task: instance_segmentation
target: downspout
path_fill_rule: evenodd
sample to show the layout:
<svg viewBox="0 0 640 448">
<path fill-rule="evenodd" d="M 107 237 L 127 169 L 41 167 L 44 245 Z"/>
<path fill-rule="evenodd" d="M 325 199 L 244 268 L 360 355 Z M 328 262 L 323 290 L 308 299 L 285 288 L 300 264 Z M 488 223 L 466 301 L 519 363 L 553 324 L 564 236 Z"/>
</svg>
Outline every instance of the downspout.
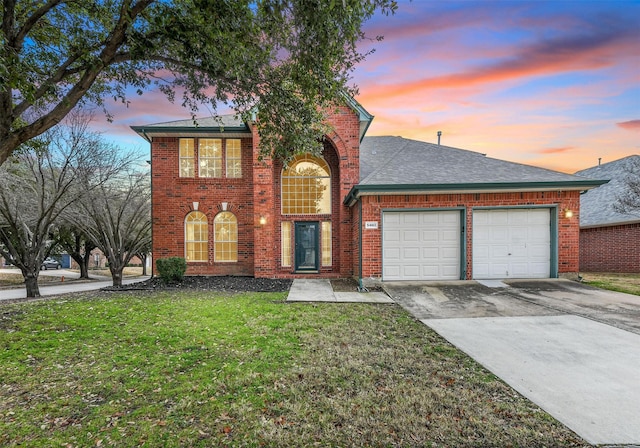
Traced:
<svg viewBox="0 0 640 448">
<path fill-rule="evenodd" d="M 359 281 L 359 289 L 358 287 L 359 292 L 367 292 L 367 290 L 364 286 L 362 277 L 363 263 L 362 237 L 363 233 L 362 228 L 362 200 L 359 200 L 358 203 L 359 217 L 358 221 L 359 229 L 359 275 L 358 273 Z"/>
</svg>

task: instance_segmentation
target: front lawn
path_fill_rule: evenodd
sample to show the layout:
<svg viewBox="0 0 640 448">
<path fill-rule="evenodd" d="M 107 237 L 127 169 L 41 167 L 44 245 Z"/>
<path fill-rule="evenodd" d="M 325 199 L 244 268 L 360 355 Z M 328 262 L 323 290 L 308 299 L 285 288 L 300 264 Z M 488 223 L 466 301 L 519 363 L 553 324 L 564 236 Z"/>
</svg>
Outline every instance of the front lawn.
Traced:
<svg viewBox="0 0 640 448">
<path fill-rule="evenodd" d="M 627 274 L 605 273 L 582 273 L 584 283 L 600 288 L 632 294 L 640 296 L 640 274 Z"/>
<path fill-rule="evenodd" d="M 170 291 L 153 293 L 92 293 L 66 298 L 0 306 L 0 446 L 45 446 L 49 447 L 128 446 L 168 447 L 253 446 L 301 447 L 312 446 L 448 446 L 588 446 L 585 442 L 395 305 L 284 303 L 284 293 L 248 293 L 233 295 L 212 292 Z"/>
</svg>

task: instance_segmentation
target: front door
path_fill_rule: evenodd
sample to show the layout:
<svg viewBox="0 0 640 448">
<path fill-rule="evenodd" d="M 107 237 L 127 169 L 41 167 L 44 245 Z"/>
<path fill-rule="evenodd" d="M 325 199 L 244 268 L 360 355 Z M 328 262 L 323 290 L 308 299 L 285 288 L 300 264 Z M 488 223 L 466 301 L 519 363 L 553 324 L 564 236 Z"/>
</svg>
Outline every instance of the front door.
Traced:
<svg viewBox="0 0 640 448">
<path fill-rule="evenodd" d="M 295 222 L 295 271 L 318 271 L 319 257 L 319 237 L 319 222 Z"/>
</svg>

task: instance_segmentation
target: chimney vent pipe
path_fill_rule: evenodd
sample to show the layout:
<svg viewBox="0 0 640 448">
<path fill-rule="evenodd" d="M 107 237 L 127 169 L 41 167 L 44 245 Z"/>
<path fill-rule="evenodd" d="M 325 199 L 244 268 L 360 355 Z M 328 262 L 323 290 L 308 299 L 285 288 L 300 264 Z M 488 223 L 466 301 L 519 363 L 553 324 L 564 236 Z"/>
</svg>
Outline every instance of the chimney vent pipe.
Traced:
<svg viewBox="0 0 640 448">
<path fill-rule="evenodd" d="M 438 145 L 440 145 L 440 141 L 442 133 L 442 131 L 437 131 L 438 141 Z"/>
</svg>

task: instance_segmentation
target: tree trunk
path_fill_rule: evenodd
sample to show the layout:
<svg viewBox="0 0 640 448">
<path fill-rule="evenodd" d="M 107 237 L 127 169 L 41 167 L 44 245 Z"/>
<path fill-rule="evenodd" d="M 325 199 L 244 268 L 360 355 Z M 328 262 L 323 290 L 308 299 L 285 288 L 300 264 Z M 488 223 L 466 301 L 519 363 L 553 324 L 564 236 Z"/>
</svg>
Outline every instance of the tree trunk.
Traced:
<svg viewBox="0 0 640 448">
<path fill-rule="evenodd" d="M 89 279 L 88 270 L 90 256 L 86 253 L 79 264 L 80 272 L 80 278 L 83 279 Z"/>
<path fill-rule="evenodd" d="M 145 276 L 147 275 L 147 256 L 146 254 L 142 254 L 141 253 L 140 258 L 142 265 L 142 275 Z"/>
<path fill-rule="evenodd" d="M 122 279 L 123 275 L 122 274 L 124 266 L 122 266 L 118 268 L 116 267 L 110 262 L 109 264 L 109 268 L 111 272 L 112 276 L 112 280 L 113 286 L 118 287 L 122 286 Z"/>
<path fill-rule="evenodd" d="M 38 273 L 23 273 L 26 289 L 27 297 L 31 298 L 34 297 L 39 297 L 40 295 L 38 281 Z"/>
</svg>

